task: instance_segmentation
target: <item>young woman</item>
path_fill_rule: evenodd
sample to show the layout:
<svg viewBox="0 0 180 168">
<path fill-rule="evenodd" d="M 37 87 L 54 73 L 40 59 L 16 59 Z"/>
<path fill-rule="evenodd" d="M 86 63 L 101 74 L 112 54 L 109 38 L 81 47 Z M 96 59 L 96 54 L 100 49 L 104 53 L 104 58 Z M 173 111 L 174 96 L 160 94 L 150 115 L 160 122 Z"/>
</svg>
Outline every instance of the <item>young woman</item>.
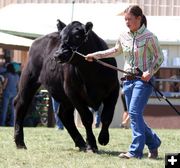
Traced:
<svg viewBox="0 0 180 168">
<path fill-rule="evenodd" d="M 163 61 L 163 56 L 159 44 L 157 37 L 146 28 L 146 18 L 143 14 L 142 10 L 138 5 L 134 5 L 128 7 L 124 12 L 125 21 L 129 31 L 121 34 L 115 46 L 107 50 L 93 53 L 87 55 L 85 59 L 88 61 L 93 61 L 93 59 L 99 59 L 103 58 L 114 57 L 119 54 L 123 53 L 125 59 L 124 70 L 127 72 L 136 73 L 137 66 L 143 73 L 141 79 L 137 79 L 133 76 L 129 75 L 124 75 L 123 88 L 124 92 L 127 106 L 129 114 L 132 133 L 132 142 L 127 153 L 120 153 L 119 157 L 128 159 L 131 158 L 142 158 L 144 146 L 147 145 L 149 150 L 148 158 L 157 158 L 158 154 L 158 149 L 161 143 L 159 137 L 148 127 L 143 118 L 143 112 L 148 99 L 152 92 L 152 87 L 148 83 L 148 81 L 154 82 L 152 81 L 154 80 L 153 75 L 156 73 Z"/>
</svg>

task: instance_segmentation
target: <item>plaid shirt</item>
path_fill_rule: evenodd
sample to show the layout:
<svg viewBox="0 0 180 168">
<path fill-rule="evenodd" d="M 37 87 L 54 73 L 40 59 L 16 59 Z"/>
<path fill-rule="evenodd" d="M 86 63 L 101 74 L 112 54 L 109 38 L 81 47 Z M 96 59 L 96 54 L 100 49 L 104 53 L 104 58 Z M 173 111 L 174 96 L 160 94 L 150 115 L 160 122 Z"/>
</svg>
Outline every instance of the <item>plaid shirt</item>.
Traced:
<svg viewBox="0 0 180 168">
<path fill-rule="evenodd" d="M 131 32 L 122 33 L 119 38 L 116 44 L 115 49 L 113 55 L 115 55 L 123 53 L 123 54 L 125 58 L 124 70 L 127 71 L 134 72 L 135 67 L 138 67 L 142 72 L 148 71 L 151 75 L 151 76 L 156 73 L 162 63 L 164 59 L 162 52 L 160 48 L 158 40 L 156 36 L 152 33 L 143 25 L 142 26 L 138 31 L 137 31 L 133 33 Z"/>
</svg>

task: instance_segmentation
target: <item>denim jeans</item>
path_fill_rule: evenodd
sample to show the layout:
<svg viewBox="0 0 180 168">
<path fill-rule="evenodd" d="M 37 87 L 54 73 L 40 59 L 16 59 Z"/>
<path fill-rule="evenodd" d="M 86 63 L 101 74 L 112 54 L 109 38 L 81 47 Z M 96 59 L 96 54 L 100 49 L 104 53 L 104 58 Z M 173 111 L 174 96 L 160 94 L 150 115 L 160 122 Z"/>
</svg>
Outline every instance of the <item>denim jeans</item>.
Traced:
<svg viewBox="0 0 180 168">
<path fill-rule="evenodd" d="M 10 117 L 9 126 L 14 126 L 14 107 L 13 100 L 16 95 L 16 93 L 5 92 L 3 93 L 2 108 L 2 112 L 0 118 L 0 126 L 6 126 L 6 122 L 8 110 L 8 106 L 9 107 Z"/>
<path fill-rule="evenodd" d="M 58 113 L 60 103 L 59 103 L 52 98 L 52 103 L 54 114 L 56 124 L 58 128 L 59 129 L 63 129 L 64 127 L 62 122 L 59 117 L 57 113 Z"/>
<path fill-rule="evenodd" d="M 104 106 L 101 102 L 101 104 L 98 109 L 98 110 L 95 111 L 93 108 L 89 107 L 88 107 L 91 112 L 94 113 L 95 113 L 95 126 L 97 129 L 100 125 L 101 121 L 101 114 Z"/>
<path fill-rule="evenodd" d="M 129 152 L 133 157 L 142 158 L 144 146 L 147 145 L 149 149 L 150 150 L 155 149 L 159 147 L 161 142 L 159 138 L 156 134 L 156 133 L 151 130 L 144 121 L 143 114 L 144 109 L 152 92 L 152 86 L 146 82 L 143 81 L 139 79 L 135 79 L 137 80 L 133 80 L 125 81 L 123 87 L 124 92 L 128 110 L 130 118 L 130 122 L 132 131 L 132 142 L 129 148 Z M 151 82 L 153 82 L 153 79 L 151 79 Z"/>
</svg>

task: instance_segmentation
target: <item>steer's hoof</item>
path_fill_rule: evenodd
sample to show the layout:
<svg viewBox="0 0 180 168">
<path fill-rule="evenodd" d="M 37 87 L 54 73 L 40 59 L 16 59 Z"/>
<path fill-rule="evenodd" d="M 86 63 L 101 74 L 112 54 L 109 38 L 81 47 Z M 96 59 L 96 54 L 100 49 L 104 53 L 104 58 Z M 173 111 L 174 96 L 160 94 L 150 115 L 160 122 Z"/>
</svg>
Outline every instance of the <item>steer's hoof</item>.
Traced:
<svg viewBox="0 0 180 168">
<path fill-rule="evenodd" d="M 96 145 L 96 147 L 92 147 L 89 145 L 87 145 L 86 152 L 91 153 L 98 153 L 98 149 Z"/>
<path fill-rule="evenodd" d="M 98 153 L 98 148 L 94 147 L 95 148 L 91 148 L 88 144 L 86 147 L 81 147 L 80 146 L 79 151 L 90 153 Z"/>
<path fill-rule="evenodd" d="M 16 145 L 17 149 L 25 149 L 26 151 L 27 147 L 26 146 L 18 145 Z"/>
<path fill-rule="evenodd" d="M 109 140 L 109 134 L 108 130 L 106 131 L 102 130 L 104 131 L 101 131 L 99 135 L 98 140 L 99 143 L 104 146 L 108 144 Z"/>
<path fill-rule="evenodd" d="M 79 151 L 82 152 L 86 152 L 86 149 L 88 148 L 84 147 L 79 147 Z"/>
<path fill-rule="evenodd" d="M 19 149 L 27 149 L 27 148 L 24 142 L 20 143 L 16 143 L 16 148 Z"/>
</svg>

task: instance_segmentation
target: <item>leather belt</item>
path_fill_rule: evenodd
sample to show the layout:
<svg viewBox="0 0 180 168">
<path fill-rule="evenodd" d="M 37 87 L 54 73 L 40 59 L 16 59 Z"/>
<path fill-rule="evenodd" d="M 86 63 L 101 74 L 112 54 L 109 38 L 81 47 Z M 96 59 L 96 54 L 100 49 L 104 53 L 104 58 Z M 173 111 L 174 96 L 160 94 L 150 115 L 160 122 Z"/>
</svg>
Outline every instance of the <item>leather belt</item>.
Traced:
<svg viewBox="0 0 180 168">
<path fill-rule="evenodd" d="M 123 77 L 122 76 L 121 81 L 129 80 L 132 80 L 137 79 L 135 76 L 131 75 L 127 75 Z"/>
</svg>

